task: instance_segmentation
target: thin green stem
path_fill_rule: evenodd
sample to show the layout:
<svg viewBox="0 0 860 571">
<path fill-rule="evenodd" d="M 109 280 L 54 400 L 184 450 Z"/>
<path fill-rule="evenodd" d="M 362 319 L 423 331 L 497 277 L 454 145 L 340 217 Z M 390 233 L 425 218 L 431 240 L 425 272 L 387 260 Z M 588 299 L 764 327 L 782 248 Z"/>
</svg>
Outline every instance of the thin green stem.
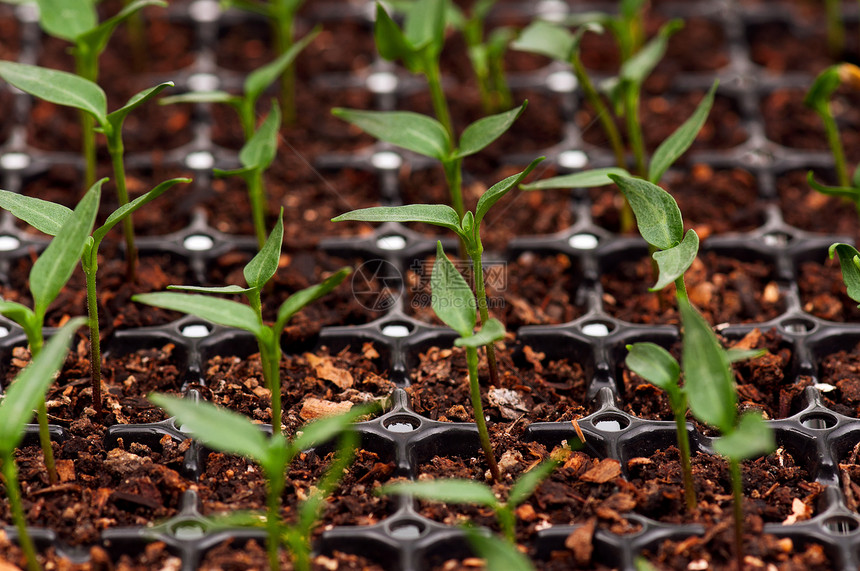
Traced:
<svg viewBox="0 0 860 571">
<path fill-rule="evenodd" d="M 645 155 L 645 150 L 639 114 L 639 87 L 633 84 L 629 84 L 624 87 L 623 97 L 625 109 L 625 116 L 627 128 L 627 133 L 634 159 L 636 174 L 644 179 L 648 176 Z"/>
<path fill-rule="evenodd" d="M 513 545 L 516 541 L 515 528 L 515 514 L 512 508 L 506 504 L 496 509 L 497 518 L 503 534 Z"/>
<path fill-rule="evenodd" d="M 119 206 L 125 206 L 129 201 L 124 164 L 124 145 L 122 141 L 121 132 L 117 131 L 108 135 L 108 150 L 111 157 Z M 126 247 L 126 276 L 129 281 L 134 281 L 136 274 L 137 253 L 134 234 L 132 215 L 128 215 L 122 221 Z"/>
<path fill-rule="evenodd" d="M 488 430 L 482 404 L 481 397 L 480 386 L 478 380 L 478 360 L 477 349 L 472 347 L 466 347 L 467 362 L 469 372 L 470 394 L 475 420 L 479 435 L 480 443 L 490 470 L 491 475 L 494 481 L 500 481 L 501 476 L 490 441 Z"/>
<path fill-rule="evenodd" d="M 735 528 L 734 532 L 735 538 L 735 554 L 737 566 L 739 570 L 743 569 L 744 554 L 743 543 L 743 491 L 741 470 L 739 461 L 730 459 L 729 463 L 733 497 L 733 511 Z"/>
<path fill-rule="evenodd" d="M 459 220 L 462 220 L 465 213 L 465 207 L 462 192 L 462 159 L 456 159 L 452 161 L 443 162 L 443 168 L 450 195 L 451 205 L 457 214 Z M 458 255 L 461 259 L 465 259 L 468 249 L 466 244 L 461 237 L 458 247 Z"/>
<path fill-rule="evenodd" d="M 265 200 L 263 180 L 263 170 L 258 168 L 252 171 L 247 177 L 247 186 L 252 213 L 252 217 L 256 235 L 258 242 L 258 248 L 262 249 L 266 241 L 267 237 L 265 218 Z"/>
<path fill-rule="evenodd" d="M 44 395 L 40 400 L 36 413 L 39 430 L 39 439 L 50 484 L 53 485 L 58 482 L 58 476 L 55 464 L 50 434 L 49 423 Z M 31 356 L 31 360 L 35 360 L 43 346 L 43 339 L 41 329 L 32 331 L 28 331 L 28 341 L 30 346 Z M 44 319 L 41 319 L 37 322 L 42 323 Z"/>
<path fill-rule="evenodd" d="M 95 130 L 95 120 L 89 113 L 81 110 L 79 115 L 80 119 L 82 142 L 82 150 L 85 166 L 85 188 L 90 188 L 96 181 L 97 158 L 96 153 Z M 98 64 L 97 55 L 91 54 L 88 47 L 82 43 L 75 46 L 76 54 L 75 60 L 76 68 L 76 74 L 95 83 L 98 77 Z"/>
<path fill-rule="evenodd" d="M 272 428 L 273 434 L 281 434 L 282 412 L 282 406 L 280 390 L 280 372 L 279 367 L 281 352 L 276 338 L 274 348 L 258 340 L 264 377 L 271 393 L 272 423 Z"/>
<path fill-rule="evenodd" d="M 824 125 L 825 131 L 834 161 L 834 167 L 836 171 L 838 186 L 847 187 L 851 186 L 846 161 L 844 149 L 841 140 L 836 122 L 832 114 L 831 106 L 828 102 L 825 108 L 820 114 Z"/>
<path fill-rule="evenodd" d="M 685 501 L 688 512 L 693 512 L 697 504 L 691 465 L 691 454 L 689 438 L 686 428 L 686 402 L 677 407 L 673 406 L 677 435 L 677 440 L 679 448 L 685 493 Z"/>
<path fill-rule="evenodd" d="M 281 497 L 284 487 L 284 473 L 275 473 L 271 474 L 267 474 L 270 488 L 267 498 L 267 513 L 266 524 L 268 536 L 267 543 L 267 549 L 270 571 L 278 571 L 280 567 L 278 555 L 279 551 L 281 526 L 280 517 L 280 509 Z"/>
<path fill-rule="evenodd" d="M 85 268 L 87 295 L 88 323 L 90 334 L 90 348 L 91 376 L 93 404 L 98 419 L 102 416 L 101 378 L 102 380 L 101 370 L 100 329 L 98 315 L 98 303 L 96 281 L 97 267 L 96 256 L 94 252 L 92 267 Z"/>
<path fill-rule="evenodd" d="M 25 555 L 28 571 L 41 571 L 42 568 L 37 559 L 35 546 L 28 532 L 24 513 L 20 487 L 17 475 L 17 469 L 12 452 L 4 455 L 0 463 L 2 463 L 2 473 L 10 508 L 11 515 L 18 533 L 18 543 Z"/>
<path fill-rule="evenodd" d="M 616 163 L 619 168 L 626 168 L 626 159 L 624 146 L 618 129 L 611 114 L 590 79 L 577 53 L 571 57 L 572 68 L 586 100 L 594 109 L 597 119 L 600 123 L 608 139 L 614 155 Z"/>
<path fill-rule="evenodd" d="M 284 125 L 292 125 L 296 120 L 295 97 L 295 64 L 289 64 L 281 76 L 281 108 Z M 288 11 L 286 7 L 276 9 L 273 24 L 275 28 L 276 47 L 279 55 L 287 52 L 294 44 L 293 34 L 294 20 L 293 13 Z"/>
<path fill-rule="evenodd" d="M 844 24 L 841 12 L 840 0 L 825 0 L 825 4 L 827 27 L 827 31 L 828 49 L 831 57 L 835 60 L 841 59 L 845 43 L 845 31 Z"/>
<path fill-rule="evenodd" d="M 472 261 L 475 286 L 475 293 L 482 326 L 490 319 L 483 271 L 482 256 L 483 249 L 479 237 L 476 237 L 477 247 L 472 249 L 469 253 Z M 491 386 L 500 387 L 499 378 L 498 367 L 493 343 L 486 345 L 486 350 Z"/>
<path fill-rule="evenodd" d="M 454 133 L 447 102 L 441 82 L 441 76 L 438 61 L 434 60 L 426 61 L 426 77 L 436 118 L 445 128 L 449 136 L 449 140 L 454 141 Z"/>
</svg>

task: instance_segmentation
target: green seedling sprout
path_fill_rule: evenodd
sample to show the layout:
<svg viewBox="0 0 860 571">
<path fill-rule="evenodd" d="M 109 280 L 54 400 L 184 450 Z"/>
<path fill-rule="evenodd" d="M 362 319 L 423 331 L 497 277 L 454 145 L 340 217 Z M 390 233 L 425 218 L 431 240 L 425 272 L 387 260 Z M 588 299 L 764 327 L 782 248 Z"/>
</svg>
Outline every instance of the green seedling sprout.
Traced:
<svg viewBox="0 0 860 571">
<path fill-rule="evenodd" d="M 271 0 L 259 2 L 250 0 L 221 0 L 223 5 L 227 7 L 234 7 L 264 16 L 271 22 L 278 58 L 274 61 L 278 61 L 287 56 L 289 62 L 277 73 L 281 78 L 281 113 L 286 124 L 290 125 L 294 123 L 296 118 L 295 103 L 295 70 L 292 62 L 301 50 L 315 37 L 316 33 L 310 34 L 297 43 L 294 38 L 294 22 L 296 13 L 305 0 Z"/>
<path fill-rule="evenodd" d="M 527 101 L 520 106 L 505 112 L 479 119 L 467 127 L 457 141 L 443 124 L 431 118 L 417 113 L 404 111 L 366 111 L 336 108 L 331 112 L 336 116 L 359 127 L 378 139 L 440 161 L 443 167 L 451 198 L 451 204 L 458 218 L 462 218 L 465 213 L 462 191 L 462 173 L 461 168 L 463 159 L 482 150 L 506 132 L 527 107 Z"/>
<path fill-rule="evenodd" d="M 818 75 L 806 94 L 804 101 L 805 105 L 812 109 L 820 116 L 834 161 L 834 165 L 838 186 L 826 186 L 815 181 L 811 170 L 806 177 L 811 187 L 824 194 L 842 197 L 852 202 L 860 214 L 860 168 L 855 170 L 853 177 L 849 178 L 845 153 L 831 105 L 831 98 L 842 83 L 860 90 L 860 68 L 850 63 L 841 63 L 827 68 Z"/>
<path fill-rule="evenodd" d="M 245 181 L 248 192 L 254 226 L 259 248 L 263 248 L 266 238 L 266 195 L 264 187 L 264 174 L 266 170 L 272 163 L 277 155 L 279 130 L 281 122 L 280 109 L 273 103 L 271 111 L 261 125 L 240 151 L 239 158 L 242 168 L 230 170 L 215 169 L 215 175 L 221 177 L 234 175 L 240 177 Z"/>
<path fill-rule="evenodd" d="M 56 104 L 76 108 L 92 117 L 98 125 L 98 130 L 106 136 L 108 150 L 111 158 L 117 195 L 120 206 L 124 206 L 129 203 L 124 162 L 124 145 L 122 137 L 123 123 L 130 112 L 157 95 L 165 88 L 173 86 L 173 82 L 165 82 L 137 93 L 123 106 L 113 112 L 107 113 L 107 98 L 104 91 L 94 82 L 70 73 L 19 63 L 5 61 L 0 63 L 0 77 L 16 87 L 32 95 Z M 126 245 L 127 276 L 131 280 L 135 278 L 137 253 L 134 241 L 134 232 L 131 217 L 127 217 L 122 221 Z"/>
<path fill-rule="evenodd" d="M 167 2 L 160 0 L 137 0 L 129 2 L 113 17 L 99 23 L 96 4 L 93 0 L 36 0 L 39 8 L 40 26 L 47 34 L 67 41 L 73 44 L 71 50 L 75 59 L 76 74 L 96 84 L 99 75 L 98 60 L 117 26 L 147 6 L 167 7 Z M 82 143 L 85 162 L 85 184 L 87 188 L 95 182 L 96 170 L 95 125 L 91 115 L 81 108 Z"/>
<path fill-rule="evenodd" d="M 273 61 L 260 67 L 249 74 L 244 80 L 242 95 L 234 95 L 223 91 L 201 92 L 192 92 L 166 97 L 158 102 L 163 105 L 178 103 L 221 103 L 226 104 L 234 108 L 238 114 L 244 134 L 245 140 L 249 141 L 254 135 L 256 126 L 256 109 L 258 100 L 264 92 L 294 61 L 300 52 L 317 37 L 320 30 L 316 28 Z"/>
<path fill-rule="evenodd" d="M 831 260 L 835 255 L 839 259 L 843 280 L 846 286 L 846 292 L 849 297 L 856 302 L 860 302 L 860 254 L 854 246 L 844 243 L 833 243 L 829 249 L 829 256 Z"/>
<path fill-rule="evenodd" d="M 30 291 L 33 301 L 33 309 L 17 302 L 0 299 L 0 313 L 22 327 L 28 340 L 32 359 L 36 359 L 42 351 L 44 343 L 43 329 L 46 312 L 70 278 L 88 242 L 98 209 L 103 178 L 90 188 L 40 256 L 32 266 L 29 276 Z M 46 406 L 43 398 L 37 408 L 40 442 L 50 483 L 56 484 L 57 476 L 50 439 Z"/>
<path fill-rule="evenodd" d="M 97 417 L 102 415 L 101 388 L 101 365 L 100 332 L 98 313 L 98 291 L 96 281 L 98 270 L 98 250 L 103 239 L 114 226 L 140 208 L 160 196 L 177 183 L 190 183 L 190 179 L 178 178 L 163 182 L 150 191 L 119 208 L 108 216 L 104 224 L 93 232 L 87 241 L 80 259 L 82 268 L 86 278 L 88 317 L 91 346 L 90 355 L 91 361 L 93 404 Z M 6 190 L 0 190 L 0 207 L 42 232 L 51 236 L 56 236 L 67 219 L 72 215 L 72 211 L 64 206 Z"/>
<path fill-rule="evenodd" d="M 309 497 L 299 506 L 296 524 L 290 525 L 282 522 L 279 513 L 286 483 L 285 477 L 289 464 L 302 451 L 325 443 L 347 431 L 350 425 L 360 417 L 372 412 L 372 406 L 356 406 L 345 413 L 320 419 L 303 426 L 292 441 L 277 431 L 269 437 L 255 424 L 242 415 L 205 402 L 197 402 L 161 394 L 152 394 L 148 399 L 175 417 L 182 427 L 203 444 L 216 450 L 242 456 L 256 462 L 263 471 L 267 484 L 267 510 L 265 524 L 268 534 L 267 548 L 271 571 L 279 570 L 278 550 L 282 541 L 287 544 L 296 569 L 300 571 L 310 570 L 310 535 L 319 519 L 327 496 L 333 491 L 352 459 L 352 453 L 359 441 L 353 432 L 347 432 L 338 449 L 337 457 Z M 259 524 L 261 519 L 242 514 L 229 516 L 222 524 L 231 522 Z"/>
<path fill-rule="evenodd" d="M 261 250 L 243 269 L 247 287 L 232 285 L 213 287 L 183 286 L 169 286 L 169 289 L 177 289 L 195 293 L 181 293 L 173 291 L 138 294 L 131 298 L 137 302 L 193 315 L 219 325 L 237 328 L 253 334 L 259 347 L 265 385 L 271 391 L 272 428 L 275 435 L 281 432 L 282 415 L 279 366 L 282 352 L 281 339 L 284 328 L 293 315 L 311 302 L 333 290 L 351 273 L 351 268 L 342 268 L 319 284 L 301 290 L 293 294 L 280 305 L 275 323 L 267 326 L 263 321 L 261 295 L 264 286 L 277 272 L 283 237 L 282 210 L 276 226 Z M 249 306 L 236 301 L 213 297 L 207 294 L 243 294 L 248 299 Z"/>
<path fill-rule="evenodd" d="M 84 323 L 84 318 L 73 318 L 54 333 L 38 355 L 34 355 L 31 361 L 9 386 L 0 402 L 0 463 L 5 490 L 9 503 L 11 515 L 18 534 L 18 542 L 26 558 L 28 571 L 41 571 L 41 567 L 36 557 L 36 550 L 32 539 L 28 533 L 14 453 L 24 437 L 25 424 L 33 417 L 33 411 L 41 402 L 44 407 L 44 396 L 64 361 L 76 329 Z"/>
<path fill-rule="evenodd" d="M 489 188 L 479 199 L 474 213 L 470 212 L 460 215 L 448 205 L 424 205 L 420 204 L 389 207 L 372 207 L 349 212 L 332 219 L 332 221 L 397 222 L 422 222 L 447 228 L 457 234 L 461 241 L 461 245 L 472 262 L 475 282 L 475 295 L 482 325 L 489 321 L 488 303 L 487 303 L 482 261 L 483 247 L 480 235 L 480 226 L 484 217 L 492 206 L 527 176 L 544 157 L 537 158 L 522 172 L 508 177 Z M 487 344 L 487 354 L 491 385 L 498 386 L 498 374 L 494 349 L 492 344 Z M 417 124 L 413 124 L 412 137 L 419 142 Z"/>
</svg>

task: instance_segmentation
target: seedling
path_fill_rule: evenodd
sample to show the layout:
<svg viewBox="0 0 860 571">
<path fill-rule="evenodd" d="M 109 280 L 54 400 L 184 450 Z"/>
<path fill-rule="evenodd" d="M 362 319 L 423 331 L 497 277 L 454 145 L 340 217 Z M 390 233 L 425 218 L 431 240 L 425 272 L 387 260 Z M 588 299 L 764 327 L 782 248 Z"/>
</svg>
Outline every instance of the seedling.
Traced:
<svg viewBox="0 0 860 571">
<path fill-rule="evenodd" d="M 811 187 L 824 194 L 842 197 L 851 201 L 860 213 L 860 169 L 855 170 L 853 177 L 849 179 L 848 170 L 845 155 L 838 128 L 831 106 L 831 98 L 841 84 L 849 85 L 856 89 L 860 88 L 860 68 L 852 64 L 843 63 L 828 67 L 818 75 L 805 96 L 804 103 L 821 117 L 830 149 L 833 156 L 838 186 L 826 186 L 815 181 L 811 170 L 808 174 L 808 180 Z"/>
<path fill-rule="evenodd" d="M 301 50 L 315 37 L 316 33 L 310 34 L 300 41 L 295 43 L 293 30 L 295 15 L 305 0 L 271 0 L 260 2 L 249 0 L 222 0 L 222 4 L 262 15 L 270 21 L 274 35 L 276 48 L 279 56 L 275 61 L 279 61 L 286 56 L 289 60 L 277 74 L 281 76 L 281 113 L 287 124 L 295 123 L 295 71 L 292 62 Z"/>
<path fill-rule="evenodd" d="M 282 414 L 279 366 L 281 358 L 281 336 L 286 325 L 293 315 L 311 302 L 333 290 L 351 272 L 351 268 L 342 268 L 321 283 L 296 292 L 280 305 L 275 323 L 271 325 L 264 324 L 262 312 L 261 291 L 277 270 L 283 238 L 282 210 L 276 226 L 261 250 L 244 268 L 243 273 L 248 287 L 233 285 L 216 287 L 172 286 L 168 288 L 188 291 L 196 293 L 162 292 L 139 294 L 132 297 L 134 301 L 162 308 L 190 314 L 217 324 L 250 332 L 255 336 L 259 349 L 265 383 L 271 393 L 272 425 L 273 432 L 278 435 L 281 431 Z M 235 301 L 200 294 L 244 294 L 250 305 Z"/>
<path fill-rule="evenodd" d="M 833 243 L 829 249 L 829 256 L 832 260 L 835 254 L 839 259 L 843 280 L 846 286 L 846 292 L 849 297 L 856 302 L 860 302 L 860 254 L 854 246 L 844 243 Z"/>
<path fill-rule="evenodd" d="M 231 170 L 215 169 L 215 175 L 221 177 L 233 175 L 241 177 L 245 181 L 248 192 L 254 226 L 259 248 L 262 248 L 266 240 L 266 197 L 263 178 L 265 171 L 269 167 L 276 157 L 281 116 L 278 107 L 273 103 L 272 108 L 267 118 L 240 151 L 239 158 L 242 168 Z"/>
<path fill-rule="evenodd" d="M 402 111 L 365 111 L 336 108 L 331 111 L 334 115 L 355 125 L 379 139 L 425 156 L 439 160 L 442 164 L 451 197 L 451 204 L 459 220 L 466 213 L 462 195 L 462 176 L 461 167 L 463 159 L 482 150 L 502 135 L 525 110 L 527 101 L 520 106 L 508 111 L 477 120 L 465 129 L 457 142 L 450 130 L 438 121 L 418 113 Z"/>
<path fill-rule="evenodd" d="M 146 204 L 157 198 L 177 183 L 190 183 L 190 179 L 177 178 L 163 182 L 150 191 L 116 210 L 108 217 L 103 225 L 94 231 L 87 241 L 80 259 L 82 268 L 86 277 L 88 315 L 91 349 L 91 377 L 93 397 L 93 405 L 97 416 L 100 417 L 102 412 L 101 393 L 101 365 L 100 332 L 98 313 L 98 292 L 96 281 L 98 270 L 98 250 L 102 240 L 115 225 Z M 63 225 L 72 215 L 72 211 L 64 206 L 39 199 L 0 189 L 0 207 L 42 232 L 55 237 L 60 231 Z"/>
<path fill-rule="evenodd" d="M 522 172 L 507 178 L 490 187 L 479 199 L 474 213 L 470 212 L 460 215 L 451 206 L 441 205 L 426 205 L 420 204 L 389 207 L 372 207 L 349 212 L 332 219 L 333 222 L 346 221 L 384 222 L 422 222 L 450 229 L 457 234 L 466 253 L 472 261 L 475 284 L 475 292 L 481 323 L 486 325 L 490 318 L 486 296 L 482 259 L 483 247 L 480 235 L 480 225 L 484 217 L 492 206 L 527 176 L 544 157 L 535 160 Z M 486 345 L 491 384 L 498 386 L 498 375 L 494 349 L 491 343 Z M 428 140 L 419 139 L 418 123 L 412 123 L 413 130 L 409 136 L 410 140 L 423 144 Z M 462 139 L 466 140 L 466 131 Z"/>
<path fill-rule="evenodd" d="M 40 405 L 44 407 L 44 396 L 64 361 L 76 329 L 84 323 L 84 318 L 73 318 L 54 333 L 38 355 L 34 355 L 31 361 L 9 386 L 0 402 L 0 466 L 2 466 L 2 477 L 13 521 L 17 531 L 18 542 L 26 558 L 28 571 L 42 571 L 37 559 L 35 546 L 28 532 L 22 501 L 22 497 L 14 455 L 15 450 L 23 440 L 25 425 L 33 417 L 33 409 Z"/>
<path fill-rule="evenodd" d="M 223 91 L 201 92 L 192 92 L 166 97 L 160 100 L 160 104 L 165 105 L 175 103 L 224 103 L 234 108 L 238 114 L 246 142 L 252 138 L 255 132 L 256 122 L 256 108 L 259 98 L 286 69 L 290 67 L 300 52 L 317 37 L 320 30 L 317 28 L 297 42 L 273 61 L 251 72 L 244 80 L 242 95 L 233 95 Z"/>
<path fill-rule="evenodd" d="M 98 60 L 116 27 L 146 6 L 157 6 L 166 7 L 168 3 L 161 0 L 136 0 L 128 3 L 114 16 L 101 23 L 98 22 L 96 3 L 91 0 L 36 0 L 39 8 L 41 28 L 48 34 L 73 43 L 71 50 L 75 58 L 76 72 L 80 77 L 96 83 L 99 75 Z M 82 142 L 86 167 L 85 174 L 85 184 L 88 188 L 95 182 L 96 170 L 96 153 L 93 117 L 81 108 Z"/>
<path fill-rule="evenodd" d="M 343 414 L 323 418 L 303 426 L 291 441 L 278 431 L 269 436 L 244 416 L 202 401 L 196 402 L 160 394 L 151 394 L 150 400 L 176 418 L 183 428 L 203 444 L 216 450 L 239 455 L 254 461 L 262 468 L 267 484 L 267 512 L 264 520 L 268 533 L 267 549 L 271 571 L 279 570 L 278 549 L 283 540 L 290 550 L 295 568 L 301 571 L 310 570 L 310 536 L 319 519 L 327 497 L 336 487 L 345 470 L 352 461 L 352 452 L 358 444 L 358 439 L 353 432 L 345 432 L 354 421 L 373 411 L 371 406 L 357 406 Z M 297 520 L 293 526 L 281 522 L 279 514 L 288 466 L 296 456 L 305 450 L 325 443 L 344 433 L 336 459 L 310 495 L 299 507 Z M 237 518 L 227 515 L 228 519 L 246 523 L 256 523 L 246 514 Z"/>
<path fill-rule="evenodd" d="M 130 112 L 155 96 L 167 87 L 173 86 L 173 82 L 165 82 L 137 93 L 122 107 L 110 113 L 107 112 L 107 99 L 104 91 L 93 81 L 65 72 L 12 62 L 4 61 L 0 63 L 0 76 L 14 86 L 32 95 L 53 103 L 76 108 L 92 117 L 98 125 L 98 130 L 106 136 L 108 150 L 111 157 L 117 194 L 120 206 L 125 206 L 129 201 L 124 163 L 124 145 L 122 137 L 123 123 Z M 134 279 L 137 253 L 135 248 L 132 218 L 127 216 L 123 221 L 126 247 L 127 275 L 130 280 Z"/>
<path fill-rule="evenodd" d="M 92 186 L 30 269 L 29 280 L 33 309 L 14 301 L 0 300 L 0 313 L 21 326 L 27 338 L 32 358 L 36 359 L 42 351 L 44 343 L 43 330 L 46 312 L 67 282 L 75 268 L 89 239 L 98 209 L 101 188 L 104 178 Z M 50 482 L 56 484 L 57 476 L 50 439 L 46 406 L 43 398 L 37 408 L 40 441 Z"/>
</svg>

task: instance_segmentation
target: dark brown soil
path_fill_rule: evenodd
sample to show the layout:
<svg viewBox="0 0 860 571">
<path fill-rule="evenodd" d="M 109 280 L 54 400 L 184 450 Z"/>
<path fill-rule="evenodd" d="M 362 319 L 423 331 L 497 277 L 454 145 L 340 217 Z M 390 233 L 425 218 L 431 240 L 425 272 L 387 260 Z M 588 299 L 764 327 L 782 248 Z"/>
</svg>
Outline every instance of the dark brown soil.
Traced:
<svg viewBox="0 0 860 571">
<path fill-rule="evenodd" d="M 781 212 L 786 223 L 806 231 L 854 237 L 860 235 L 860 228 L 857 208 L 850 202 L 837 197 L 827 196 L 810 188 L 807 181 L 807 171 L 798 171 L 794 170 L 778 175 L 776 182 Z M 816 180 L 824 184 L 835 184 L 835 180 L 830 180 L 833 175 L 829 172 L 815 172 Z"/>
</svg>

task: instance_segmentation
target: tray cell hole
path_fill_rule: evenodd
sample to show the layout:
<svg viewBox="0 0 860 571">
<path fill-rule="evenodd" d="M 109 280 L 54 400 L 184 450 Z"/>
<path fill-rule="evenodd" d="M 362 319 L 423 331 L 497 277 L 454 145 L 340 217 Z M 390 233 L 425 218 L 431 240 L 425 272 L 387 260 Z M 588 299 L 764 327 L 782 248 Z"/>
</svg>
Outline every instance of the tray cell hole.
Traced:
<svg viewBox="0 0 860 571">
<path fill-rule="evenodd" d="M 183 241 L 183 245 L 187 250 L 196 251 L 210 251 L 214 246 L 214 241 L 210 236 L 203 234 L 194 234 L 186 237 Z"/>
<path fill-rule="evenodd" d="M 811 332 L 815 327 L 815 323 L 811 320 L 800 318 L 793 319 L 788 319 L 781 322 L 780 327 L 785 331 L 789 333 L 799 334 Z"/>
<path fill-rule="evenodd" d="M 563 0 L 541 0 L 535 8 L 535 13 L 538 18 L 552 22 L 560 22 L 564 20 L 568 12 L 568 6 Z"/>
<path fill-rule="evenodd" d="M 10 330 L 8 328 L 4 326 L 0 326 L 0 338 L 4 338 L 8 336 L 10 334 Z"/>
<path fill-rule="evenodd" d="M 784 247 L 788 245 L 788 243 L 792 241 L 793 237 L 789 234 L 782 232 L 769 232 L 763 236 L 764 242 L 767 245 L 773 247 Z"/>
<path fill-rule="evenodd" d="M 175 525 L 171 530 L 172 534 L 178 539 L 187 540 L 195 540 L 203 538 L 205 534 L 205 529 L 200 524 L 191 522 L 186 522 Z"/>
<path fill-rule="evenodd" d="M 391 536 L 399 540 L 408 540 L 417 539 L 424 535 L 427 529 L 424 523 L 409 521 L 393 523 L 388 530 Z"/>
<path fill-rule="evenodd" d="M 410 416 L 395 416 L 384 421 L 383 426 L 391 432 L 400 433 L 407 433 L 412 432 L 418 429 L 420 425 L 420 420 Z"/>
<path fill-rule="evenodd" d="M 619 432 L 628 428 L 630 424 L 629 420 L 626 417 L 614 414 L 605 414 L 598 416 L 592 420 L 592 423 L 597 429 L 608 432 Z"/>
<path fill-rule="evenodd" d="M 19 5 L 16 9 L 16 17 L 23 23 L 37 23 L 40 18 L 40 14 L 38 6 L 35 2 L 26 2 Z"/>
<path fill-rule="evenodd" d="M 398 153 L 391 151 L 380 151 L 373 154 L 370 160 L 373 167 L 380 170 L 388 170 L 390 171 L 397 170 L 403 165 L 403 159 Z"/>
<path fill-rule="evenodd" d="M 556 93 L 572 93 L 578 86 L 578 82 L 574 74 L 566 70 L 551 73 L 546 79 L 546 86 L 552 91 Z"/>
<path fill-rule="evenodd" d="M 568 150 L 560 153 L 557 159 L 559 165 L 568 169 L 583 169 L 588 163 L 588 157 L 585 152 L 578 150 Z"/>
<path fill-rule="evenodd" d="M 192 324 L 186 326 L 182 328 L 181 333 L 183 337 L 190 338 L 200 338 L 208 336 L 211 332 L 210 328 L 203 324 Z"/>
<path fill-rule="evenodd" d="M 568 244 L 573 248 L 579 250 L 591 250 L 596 249 L 599 244 L 599 240 L 597 236 L 587 233 L 579 233 L 571 236 L 568 240 Z"/>
<path fill-rule="evenodd" d="M 31 161 L 29 156 L 27 154 L 19 152 L 9 152 L 11 153 L 6 153 L 0 156 L 0 166 L 7 170 L 22 170 L 28 167 Z"/>
<path fill-rule="evenodd" d="M 599 321 L 592 321 L 582 325 L 581 329 L 584 334 L 593 337 L 607 337 L 614 329 L 614 325 L 610 323 Z"/>
<path fill-rule="evenodd" d="M 388 72 L 377 72 L 369 75 L 366 80 L 366 85 L 369 91 L 376 94 L 385 94 L 394 93 L 398 86 L 398 79 L 395 74 Z"/>
<path fill-rule="evenodd" d="M 852 533 L 857 530 L 858 526 L 857 520 L 853 518 L 845 516 L 834 516 L 824 520 L 824 525 L 827 530 L 833 534 L 838 535 L 847 535 Z"/>
<path fill-rule="evenodd" d="M 381 331 L 384 336 L 395 338 L 400 338 L 408 336 L 412 333 L 412 326 L 407 323 L 390 323 L 384 326 Z"/>
<path fill-rule="evenodd" d="M 187 167 L 193 170 L 209 170 L 213 168 L 215 161 L 213 154 L 207 151 L 196 151 L 188 154 L 185 158 L 184 162 Z"/>
<path fill-rule="evenodd" d="M 220 10 L 219 3 L 215 0 L 196 0 L 189 8 L 189 15 L 196 21 L 201 23 L 212 22 L 216 21 L 220 14 Z"/>
<path fill-rule="evenodd" d="M 0 251 L 6 252 L 16 250 L 20 245 L 20 241 L 16 237 L 7 235 L 0 235 Z"/>
<path fill-rule="evenodd" d="M 196 73 L 189 76 L 188 81 L 187 81 L 189 90 L 196 92 L 208 92 L 217 90 L 220 85 L 220 81 L 217 75 L 209 73 Z"/>
<path fill-rule="evenodd" d="M 817 412 L 801 417 L 800 422 L 804 427 L 812 429 L 825 429 L 833 427 L 837 424 L 837 419 L 833 416 L 829 414 L 821 412 Z"/>
<path fill-rule="evenodd" d="M 404 249 L 407 244 L 406 238 L 400 235 L 393 234 L 395 235 L 388 235 L 377 238 L 376 245 L 379 249 L 389 251 L 399 251 Z"/>
</svg>

